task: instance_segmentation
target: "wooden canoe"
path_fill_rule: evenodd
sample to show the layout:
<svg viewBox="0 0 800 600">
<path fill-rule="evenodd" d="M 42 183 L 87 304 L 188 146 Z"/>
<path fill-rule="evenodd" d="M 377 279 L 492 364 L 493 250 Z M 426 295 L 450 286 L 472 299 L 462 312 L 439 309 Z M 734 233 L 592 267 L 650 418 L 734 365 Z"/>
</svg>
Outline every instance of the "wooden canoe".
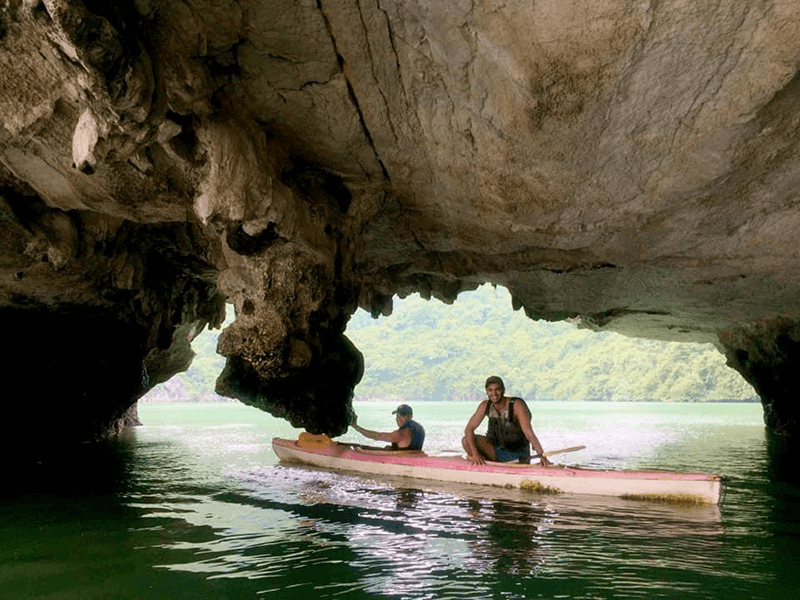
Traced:
<svg viewBox="0 0 800 600">
<path fill-rule="evenodd" d="M 587 494 L 686 504 L 717 505 L 720 501 L 724 478 L 716 474 L 682 472 L 659 470 L 604 470 L 565 466 L 542 467 L 537 464 L 501 463 L 488 462 L 484 465 L 474 465 L 462 456 L 431 456 L 419 451 L 394 451 L 368 448 L 353 444 L 338 443 L 329 439 L 301 434 L 299 441 L 276 438 L 272 441 L 274 451 L 282 463 L 300 463 L 317 467 L 377 475 L 388 475 L 449 482 L 528 489 L 545 493 Z"/>
</svg>

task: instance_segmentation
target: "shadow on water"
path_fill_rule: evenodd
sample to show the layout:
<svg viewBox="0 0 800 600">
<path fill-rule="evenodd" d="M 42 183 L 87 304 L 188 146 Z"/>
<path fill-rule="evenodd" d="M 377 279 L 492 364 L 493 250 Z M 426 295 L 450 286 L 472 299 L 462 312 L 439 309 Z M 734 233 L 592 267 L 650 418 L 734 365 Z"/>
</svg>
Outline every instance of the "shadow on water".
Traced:
<svg viewBox="0 0 800 600">
<path fill-rule="evenodd" d="M 92 496 L 110 495 L 127 488 L 133 451 L 132 446 L 119 438 L 105 442 L 67 446 L 51 450 L 47 455 L 40 455 L 33 458 L 22 456 L 9 463 L 5 473 L 6 481 L 4 497 L 11 498 L 29 494 L 51 494 L 55 497 Z"/>
<path fill-rule="evenodd" d="M 99 597 L 102 588 L 117 568 L 127 561 L 125 557 L 130 537 L 129 525 L 139 514 L 119 499 L 130 483 L 131 451 L 125 443 L 114 442 L 61 448 L 59 452 L 27 462 L 18 462 L 4 473 L 4 490 L 0 496 L 0 536 L 4 541 L 0 550 L 0 563 L 3 567 L 0 585 L 6 597 L 19 599 L 51 597 L 72 598 L 82 594 L 86 597 Z"/>
<path fill-rule="evenodd" d="M 785 543 L 794 547 L 800 538 L 800 471 L 797 464 L 797 458 L 800 451 L 800 440 L 796 437 L 790 438 L 768 434 L 767 439 L 767 447 L 768 461 L 765 480 L 769 491 L 763 495 L 771 505 L 772 513 L 771 522 L 781 525 L 774 528 L 774 534 L 777 544 L 781 545 L 781 539 Z M 795 566 L 800 566 L 800 560 L 794 560 Z M 796 552 L 792 550 L 789 555 L 795 556 Z"/>
<path fill-rule="evenodd" d="M 189 498 L 207 497 L 213 490 L 189 485 L 175 486 L 170 494 L 161 496 L 141 475 L 155 468 L 147 458 L 141 456 L 133 438 L 123 437 L 106 442 L 61 448 L 59 452 L 27 462 L 18 462 L 4 473 L 4 490 L 0 495 L 0 536 L 4 542 L 0 548 L 0 595 L 17 600 L 51 598 L 63 600 L 97 598 L 176 598 L 233 597 L 245 591 L 239 582 L 205 582 L 206 575 L 159 573 L 155 566 L 168 560 L 194 560 L 194 551 L 176 551 L 170 544 L 212 543 L 218 537 L 211 527 L 189 523 L 180 514 L 180 503 Z M 204 589 L 200 594 L 192 590 L 191 581 L 202 582 Z"/>
<path fill-rule="evenodd" d="M 766 441 L 768 460 L 768 466 L 767 473 L 770 480 L 780 484 L 791 484 L 796 486 L 800 484 L 800 471 L 797 467 L 797 461 L 800 451 L 800 440 L 796 437 L 789 437 L 766 433 Z"/>
</svg>

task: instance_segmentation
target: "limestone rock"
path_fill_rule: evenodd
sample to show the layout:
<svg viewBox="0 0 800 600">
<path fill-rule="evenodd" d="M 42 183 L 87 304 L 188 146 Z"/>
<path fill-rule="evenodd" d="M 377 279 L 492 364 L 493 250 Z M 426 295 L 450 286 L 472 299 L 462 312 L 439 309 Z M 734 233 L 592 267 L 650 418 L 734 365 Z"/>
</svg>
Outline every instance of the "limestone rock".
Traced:
<svg viewBox="0 0 800 600">
<path fill-rule="evenodd" d="M 219 351 L 229 359 L 217 389 L 318 433 L 339 434 L 347 430 L 352 392 L 364 365 L 360 354 L 342 333 L 358 305 L 376 314 L 390 314 L 392 295 L 416 292 L 448 302 L 485 281 L 509 288 L 515 306 L 533 318 L 579 317 L 584 326 L 664 339 L 714 342 L 762 394 L 771 429 L 795 431 L 796 400 L 790 386 L 770 385 L 765 378 L 789 378 L 795 354 L 787 345 L 800 318 L 800 204 L 797 199 L 800 176 L 800 15 L 795 0 L 706 4 L 686 0 L 628 3 L 609 0 L 469 1 L 242 0 L 140 0 L 107 5 L 76 0 L 10 1 L 0 6 L 0 211 L 5 234 L 0 247 L 0 312 L 16 325 L 5 343 L 16 353 L 15 364 L 42 403 L 76 406 L 71 437 L 82 438 L 108 433 L 148 386 L 186 367 L 191 355 L 186 341 L 202 326 L 220 324 L 224 299 L 235 306 L 236 322 L 221 335 Z M 59 386 L 35 376 L 49 367 L 61 376 Z"/>
</svg>

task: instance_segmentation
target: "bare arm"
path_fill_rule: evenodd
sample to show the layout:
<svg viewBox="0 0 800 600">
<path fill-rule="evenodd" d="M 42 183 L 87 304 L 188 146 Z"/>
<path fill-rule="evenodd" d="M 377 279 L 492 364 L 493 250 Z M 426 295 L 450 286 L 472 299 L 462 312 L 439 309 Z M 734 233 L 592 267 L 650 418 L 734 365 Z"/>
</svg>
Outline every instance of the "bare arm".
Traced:
<svg viewBox="0 0 800 600">
<path fill-rule="evenodd" d="M 400 447 L 406 447 L 410 445 L 412 438 L 412 433 L 410 428 L 396 430 L 388 433 L 375 431 L 366 429 L 357 424 L 357 417 L 354 416 L 351 426 L 362 435 L 370 439 L 378 441 L 382 441 L 396 444 Z"/>
<path fill-rule="evenodd" d="M 521 428 L 525 436 L 537 454 L 544 454 L 543 448 L 532 428 L 531 421 L 531 414 L 526 404 L 522 401 L 518 401 L 514 403 L 514 411 Z M 541 465 L 546 467 L 551 464 L 546 457 L 542 456 L 540 460 Z"/>
<path fill-rule="evenodd" d="M 484 460 L 477 448 L 475 440 L 475 431 L 484 419 L 486 412 L 486 404 L 489 400 L 484 400 L 479 405 L 476 411 L 471 417 L 466 425 L 464 439 L 464 447 L 467 452 L 469 461 L 475 464 L 484 464 Z"/>
</svg>

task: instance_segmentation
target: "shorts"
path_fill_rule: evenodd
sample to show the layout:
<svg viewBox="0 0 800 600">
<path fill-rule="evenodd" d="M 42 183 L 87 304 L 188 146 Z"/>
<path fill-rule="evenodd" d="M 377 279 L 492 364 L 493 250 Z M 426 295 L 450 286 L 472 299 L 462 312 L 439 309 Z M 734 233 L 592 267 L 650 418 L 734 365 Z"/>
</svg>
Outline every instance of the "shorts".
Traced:
<svg viewBox="0 0 800 600">
<path fill-rule="evenodd" d="M 530 450 L 526 448 L 526 449 L 516 452 L 495 446 L 496 461 L 501 462 L 505 462 L 518 461 L 522 463 L 530 463 Z"/>
</svg>

